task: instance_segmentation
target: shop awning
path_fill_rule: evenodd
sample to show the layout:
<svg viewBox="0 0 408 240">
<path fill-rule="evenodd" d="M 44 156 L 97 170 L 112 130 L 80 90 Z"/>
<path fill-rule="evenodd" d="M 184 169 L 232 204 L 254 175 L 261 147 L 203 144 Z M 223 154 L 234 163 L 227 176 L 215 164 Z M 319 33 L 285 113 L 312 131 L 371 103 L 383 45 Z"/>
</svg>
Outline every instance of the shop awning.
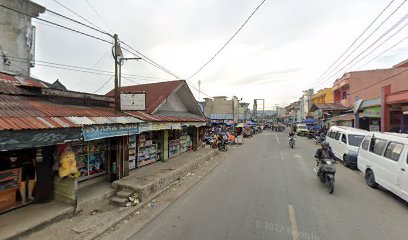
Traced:
<svg viewBox="0 0 408 240">
<path fill-rule="evenodd" d="M 345 114 L 333 117 L 332 119 L 331 117 L 331 121 L 335 122 L 338 121 L 349 121 L 354 120 L 354 114 L 352 113 L 349 113 Z M 365 113 L 360 113 L 359 115 L 359 119 L 360 118 L 369 117 L 364 114 Z"/>
</svg>

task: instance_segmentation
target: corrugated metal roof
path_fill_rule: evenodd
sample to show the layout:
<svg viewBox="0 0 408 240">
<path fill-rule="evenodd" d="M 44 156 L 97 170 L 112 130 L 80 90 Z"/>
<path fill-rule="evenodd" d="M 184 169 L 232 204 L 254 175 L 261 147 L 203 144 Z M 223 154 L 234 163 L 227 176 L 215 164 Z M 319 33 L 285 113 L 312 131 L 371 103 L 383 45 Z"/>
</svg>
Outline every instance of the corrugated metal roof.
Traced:
<svg viewBox="0 0 408 240">
<path fill-rule="evenodd" d="M 128 111 L 130 112 L 125 112 L 137 118 L 145 121 L 160 122 L 207 122 L 207 119 L 198 117 L 184 117 L 166 116 L 162 116 L 152 115 L 145 112 L 139 111 Z"/>
<path fill-rule="evenodd" d="M 186 82 L 183 80 L 177 80 L 175 81 L 159 82 L 157 83 L 143 84 L 131 86 L 121 87 L 121 93 L 135 93 L 146 92 L 146 112 L 151 113 L 161 104 L 162 104 L 164 100 L 182 84 Z M 114 96 L 114 89 L 105 95 L 110 96 Z"/>
</svg>

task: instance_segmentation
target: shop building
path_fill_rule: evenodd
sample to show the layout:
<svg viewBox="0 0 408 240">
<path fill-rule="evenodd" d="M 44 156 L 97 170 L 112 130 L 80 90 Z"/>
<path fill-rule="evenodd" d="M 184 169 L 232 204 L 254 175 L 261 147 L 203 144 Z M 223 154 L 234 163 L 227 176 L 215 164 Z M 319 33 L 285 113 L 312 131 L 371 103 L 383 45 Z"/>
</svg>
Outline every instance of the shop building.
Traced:
<svg viewBox="0 0 408 240">
<path fill-rule="evenodd" d="M 375 130 L 379 127 L 381 131 L 403 132 L 407 132 L 407 115 L 406 106 L 408 102 L 407 92 L 408 88 L 407 80 L 408 76 L 408 59 L 396 65 L 391 68 L 360 71 L 346 73 L 340 78 L 336 80 L 333 87 L 334 101 L 348 107 L 352 108 L 358 100 L 363 100 L 363 104 L 360 110 L 360 125 L 369 130 L 371 125 L 371 129 Z M 362 123 L 361 118 L 365 118 Z M 377 112 L 381 109 L 380 114 Z"/>
<path fill-rule="evenodd" d="M 127 110 L 123 112 L 145 122 L 139 125 L 139 133 L 129 136 L 129 156 L 127 165 L 130 170 L 161 160 L 165 161 L 170 158 L 177 156 L 185 152 L 195 150 L 200 146 L 200 139 L 204 132 L 207 124 L 207 120 L 185 81 L 181 80 L 121 87 L 121 94 L 126 94 L 143 95 L 140 99 L 142 108 L 138 110 Z M 106 95 L 113 96 L 113 90 Z"/>
<path fill-rule="evenodd" d="M 351 108 L 347 107 L 346 107 L 340 104 L 329 103 L 326 103 L 322 104 L 312 104 L 311 109 L 310 107 L 310 112 L 313 112 L 313 114 L 316 120 L 318 120 L 321 125 L 330 125 L 330 122 L 334 122 L 332 121 L 336 119 L 336 117 L 345 113 Z"/>
<path fill-rule="evenodd" d="M 75 205 L 77 201 L 77 192 L 83 182 L 89 179 L 98 177 L 102 180 L 111 181 L 124 176 L 123 159 L 127 158 L 127 136 L 138 132 L 138 124 L 143 121 L 123 113 L 115 113 L 112 107 L 112 101 L 111 97 L 54 89 L 52 84 L 48 84 L 38 80 L 1 72 L 0 77 L 0 149 L 0 211 L 2 212 L 34 202 L 46 202 L 54 199 Z"/>
</svg>

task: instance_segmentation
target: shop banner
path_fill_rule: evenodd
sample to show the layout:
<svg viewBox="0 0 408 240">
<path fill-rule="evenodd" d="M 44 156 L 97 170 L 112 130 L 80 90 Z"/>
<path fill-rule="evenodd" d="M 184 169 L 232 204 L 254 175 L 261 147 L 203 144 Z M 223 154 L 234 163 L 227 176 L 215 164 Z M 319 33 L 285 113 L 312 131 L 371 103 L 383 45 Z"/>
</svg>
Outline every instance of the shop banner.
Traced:
<svg viewBox="0 0 408 240">
<path fill-rule="evenodd" d="M 154 130 L 153 129 L 153 124 L 151 123 L 143 123 L 139 124 L 139 133 L 150 131 Z"/>
<path fill-rule="evenodd" d="M 381 107 L 379 106 L 375 106 L 377 107 L 366 108 L 363 110 L 365 117 L 380 118 L 381 118 Z"/>
<path fill-rule="evenodd" d="M 136 124 L 130 124 L 128 125 L 111 125 L 105 126 L 107 125 L 97 126 L 87 126 L 83 128 L 83 136 L 85 141 L 87 141 L 106 138 L 120 136 L 132 135 L 140 133 L 139 132 L 139 126 Z"/>
<path fill-rule="evenodd" d="M 191 126 L 198 127 L 205 126 L 208 124 L 205 122 L 190 122 L 186 123 L 182 123 L 182 126 Z"/>
<path fill-rule="evenodd" d="M 80 140 L 81 136 L 81 128 L 64 128 L 62 129 L 33 130 L 21 131 L 0 131 L 0 151 L 4 151 L 21 149 L 28 148 L 48 146 L 71 141 L 76 141 Z"/>
<path fill-rule="evenodd" d="M 171 125 L 171 129 L 182 129 L 181 123 L 172 123 Z"/>
</svg>

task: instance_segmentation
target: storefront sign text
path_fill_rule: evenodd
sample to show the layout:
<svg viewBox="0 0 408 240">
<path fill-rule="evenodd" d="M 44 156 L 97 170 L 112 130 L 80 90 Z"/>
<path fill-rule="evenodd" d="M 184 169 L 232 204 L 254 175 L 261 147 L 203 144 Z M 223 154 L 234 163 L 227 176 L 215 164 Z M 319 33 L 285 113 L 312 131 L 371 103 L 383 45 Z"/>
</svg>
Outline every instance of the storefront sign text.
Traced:
<svg viewBox="0 0 408 240">
<path fill-rule="evenodd" d="M 379 106 L 376 107 L 366 108 L 363 110 L 365 117 L 380 118 L 381 116 L 381 107 Z"/>
<path fill-rule="evenodd" d="M 139 128 L 137 124 L 131 124 L 127 125 L 120 125 L 98 126 L 88 126 L 84 128 L 83 129 L 83 136 L 85 141 L 87 141 L 106 138 L 119 136 L 123 136 L 137 134 L 139 133 Z"/>
<path fill-rule="evenodd" d="M 81 135 L 81 128 L 66 128 L 64 129 L 56 129 L 38 130 L 16 131 L 0 131 L 0 151 L 14 150 L 19 149 L 38 147 L 49 146 L 54 145 L 58 143 L 63 143 L 69 141 L 76 141 L 80 139 Z"/>
</svg>

